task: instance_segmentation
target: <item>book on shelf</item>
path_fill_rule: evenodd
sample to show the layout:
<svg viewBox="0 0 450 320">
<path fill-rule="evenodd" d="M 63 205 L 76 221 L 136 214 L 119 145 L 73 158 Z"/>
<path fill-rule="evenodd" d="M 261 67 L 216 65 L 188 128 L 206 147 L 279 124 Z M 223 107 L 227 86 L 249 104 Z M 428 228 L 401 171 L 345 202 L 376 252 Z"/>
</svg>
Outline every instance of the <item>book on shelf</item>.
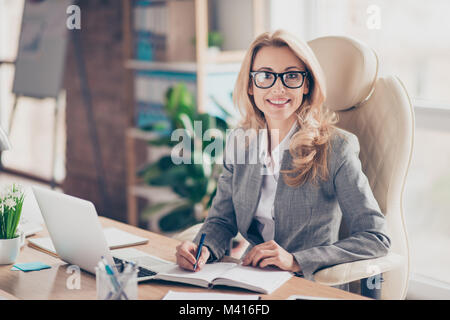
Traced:
<svg viewBox="0 0 450 320">
<path fill-rule="evenodd" d="M 135 55 L 135 59 L 146 61 L 158 60 L 163 59 L 165 55 L 168 29 L 167 13 L 167 7 L 164 2 L 156 3 L 141 1 L 139 2 L 135 2 L 133 6 L 133 23 Z"/>
</svg>

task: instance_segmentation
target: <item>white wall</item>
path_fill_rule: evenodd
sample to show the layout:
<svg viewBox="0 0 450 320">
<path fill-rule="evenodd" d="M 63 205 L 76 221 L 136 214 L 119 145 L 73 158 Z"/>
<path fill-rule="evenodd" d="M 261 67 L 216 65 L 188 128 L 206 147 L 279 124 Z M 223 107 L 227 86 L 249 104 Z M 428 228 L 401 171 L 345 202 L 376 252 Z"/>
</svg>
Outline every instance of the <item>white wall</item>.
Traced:
<svg viewBox="0 0 450 320">
<path fill-rule="evenodd" d="M 273 31 L 277 29 L 284 29 L 304 39 L 308 36 L 311 31 L 309 28 L 310 25 L 309 20 L 309 16 L 310 16 L 305 8 L 308 8 L 309 1 L 303 0 L 270 0 L 270 30 Z"/>
<path fill-rule="evenodd" d="M 214 2 L 216 10 L 215 15 L 217 20 L 215 22 L 219 31 L 223 34 L 224 38 L 223 50 L 240 50 L 247 49 L 253 39 L 253 35 L 252 31 L 253 27 L 252 6 L 252 0 L 216 0 Z"/>
</svg>

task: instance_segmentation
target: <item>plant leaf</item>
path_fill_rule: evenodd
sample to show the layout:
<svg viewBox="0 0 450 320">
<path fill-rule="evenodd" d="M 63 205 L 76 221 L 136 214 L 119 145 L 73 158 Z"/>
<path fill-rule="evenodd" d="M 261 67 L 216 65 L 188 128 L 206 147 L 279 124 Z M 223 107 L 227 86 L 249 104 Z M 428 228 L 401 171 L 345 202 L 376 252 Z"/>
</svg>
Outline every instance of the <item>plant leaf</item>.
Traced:
<svg viewBox="0 0 450 320">
<path fill-rule="evenodd" d="M 187 132 L 190 138 L 192 139 L 196 136 L 195 135 L 193 124 L 191 118 L 190 119 L 186 113 L 182 113 L 178 115 L 178 116 L 179 121 L 181 122 L 183 127 Z"/>
</svg>

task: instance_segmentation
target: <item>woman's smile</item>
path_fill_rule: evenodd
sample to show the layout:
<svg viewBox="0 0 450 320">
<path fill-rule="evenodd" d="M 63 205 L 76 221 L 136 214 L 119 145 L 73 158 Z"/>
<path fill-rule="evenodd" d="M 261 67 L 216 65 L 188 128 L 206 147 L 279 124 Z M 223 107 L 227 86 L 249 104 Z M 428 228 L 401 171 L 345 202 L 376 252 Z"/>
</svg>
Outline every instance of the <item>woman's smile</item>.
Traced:
<svg viewBox="0 0 450 320">
<path fill-rule="evenodd" d="M 277 98 L 279 99 L 267 99 L 266 101 L 271 105 L 276 108 L 281 108 L 289 106 L 290 99 L 281 99 Z"/>
</svg>

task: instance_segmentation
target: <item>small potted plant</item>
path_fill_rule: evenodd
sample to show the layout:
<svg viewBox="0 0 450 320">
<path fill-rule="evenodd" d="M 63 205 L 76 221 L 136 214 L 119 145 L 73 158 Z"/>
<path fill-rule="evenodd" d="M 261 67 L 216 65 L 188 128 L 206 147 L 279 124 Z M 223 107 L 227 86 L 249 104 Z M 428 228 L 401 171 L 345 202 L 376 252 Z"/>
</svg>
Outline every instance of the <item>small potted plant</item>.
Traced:
<svg viewBox="0 0 450 320">
<path fill-rule="evenodd" d="M 220 32 L 216 31 L 209 31 L 207 35 L 208 55 L 212 56 L 217 55 L 220 51 L 224 41 L 224 37 Z M 195 37 L 194 36 L 192 39 L 192 43 L 195 47 L 196 41 Z"/>
<path fill-rule="evenodd" d="M 212 32 L 208 32 L 208 52 L 210 55 L 214 55 L 220 52 L 222 45 L 224 41 L 223 35 L 219 32 L 215 31 L 210 31 Z"/>
<path fill-rule="evenodd" d="M 24 236 L 23 232 L 18 231 L 18 227 L 22 210 L 24 199 L 24 193 L 20 187 L 14 184 L 12 186 L 8 186 L 0 196 L 0 264 L 11 264 L 15 262 L 21 246 L 24 241 Z"/>
</svg>

